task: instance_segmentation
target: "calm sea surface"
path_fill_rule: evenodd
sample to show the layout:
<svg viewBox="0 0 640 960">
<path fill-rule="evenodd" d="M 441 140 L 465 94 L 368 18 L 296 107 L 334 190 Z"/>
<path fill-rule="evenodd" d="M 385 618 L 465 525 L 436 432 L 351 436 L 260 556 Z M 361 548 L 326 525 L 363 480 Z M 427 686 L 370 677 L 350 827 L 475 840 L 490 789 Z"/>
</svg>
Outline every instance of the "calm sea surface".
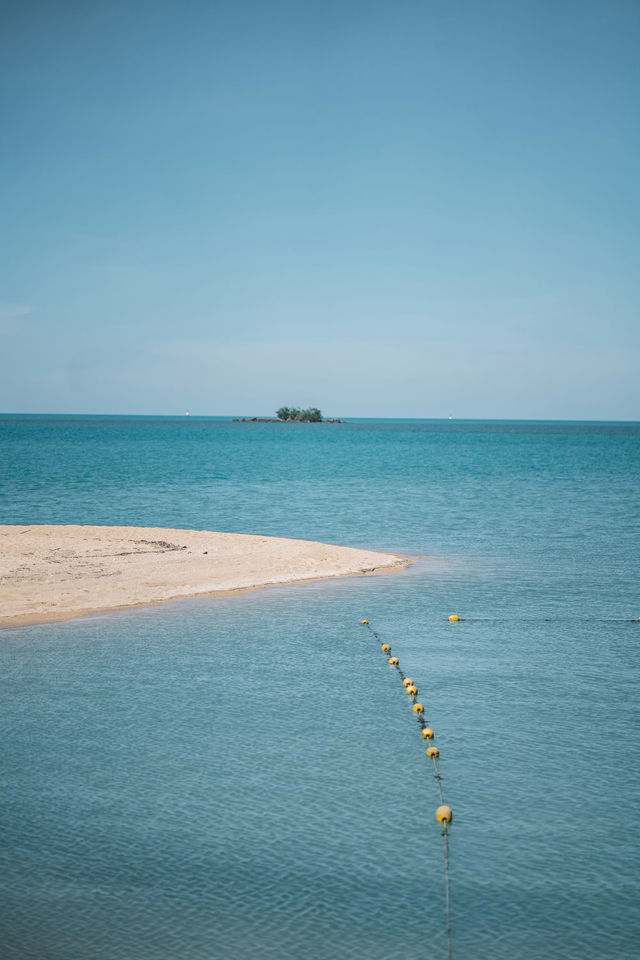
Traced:
<svg viewBox="0 0 640 960">
<path fill-rule="evenodd" d="M 0 954 L 4 960 L 435 960 L 445 959 L 443 841 L 435 820 L 437 789 L 407 697 L 360 619 L 367 616 L 416 682 L 440 748 L 444 795 L 454 811 L 451 846 L 453 956 L 458 960 L 636 960 L 640 941 L 638 846 L 640 775 L 637 710 L 640 639 L 638 580 L 638 424 L 358 421 L 343 425 L 236 424 L 212 418 L 6 417 L 0 419 L 0 522 L 110 524 L 195 528 L 302 538 L 402 553 L 417 561 L 406 573 L 278 588 L 226 599 L 197 600 L 0 633 L 2 760 L 0 875 Z"/>
</svg>

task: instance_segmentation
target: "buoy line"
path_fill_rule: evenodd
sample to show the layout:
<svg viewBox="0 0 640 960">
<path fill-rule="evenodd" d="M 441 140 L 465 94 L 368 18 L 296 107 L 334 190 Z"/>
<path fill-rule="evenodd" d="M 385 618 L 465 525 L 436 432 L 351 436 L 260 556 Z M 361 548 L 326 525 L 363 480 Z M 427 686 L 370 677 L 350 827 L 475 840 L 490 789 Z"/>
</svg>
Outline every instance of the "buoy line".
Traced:
<svg viewBox="0 0 640 960">
<path fill-rule="evenodd" d="M 420 727 L 423 741 L 430 741 L 425 754 L 433 763 L 434 771 L 440 802 L 435 814 L 437 821 L 441 824 L 444 843 L 445 905 L 445 923 L 448 960 L 452 958 L 450 892 L 449 857 L 449 827 L 452 821 L 452 810 L 445 803 L 442 785 L 442 777 L 438 769 L 439 748 L 433 744 L 434 733 L 424 716 L 424 705 L 418 701 L 418 689 L 412 678 L 405 675 L 400 666 L 399 658 L 391 655 L 391 646 L 382 639 L 366 618 L 360 622 L 365 626 L 380 645 L 381 652 L 388 658 L 388 663 L 399 675 L 406 693 L 411 699 L 413 712 Z M 458 617 L 454 615 L 448 618 L 452 622 L 458 621 Z"/>
<path fill-rule="evenodd" d="M 565 616 L 567 617 L 518 617 L 519 622 L 544 623 L 559 623 L 578 620 L 587 623 L 640 623 L 640 617 L 636 618 L 624 618 L 577 617 Z M 513 618 L 505 617 L 462 617 L 454 614 L 447 617 L 448 622 L 452 623 L 463 622 L 503 623 L 508 622 Z"/>
</svg>

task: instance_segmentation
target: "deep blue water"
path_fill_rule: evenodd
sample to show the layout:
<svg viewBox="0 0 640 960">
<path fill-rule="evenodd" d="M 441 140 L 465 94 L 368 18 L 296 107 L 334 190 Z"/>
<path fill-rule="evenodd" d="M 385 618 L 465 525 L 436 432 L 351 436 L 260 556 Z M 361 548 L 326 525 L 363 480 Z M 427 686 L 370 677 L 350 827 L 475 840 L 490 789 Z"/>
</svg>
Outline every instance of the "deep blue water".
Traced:
<svg viewBox="0 0 640 960">
<path fill-rule="evenodd" d="M 404 553 L 417 561 L 403 574 L 275 588 L 238 597 L 191 601 L 0 633 L 2 763 L 0 877 L 1 957 L 14 960 L 384 960 L 446 957 L 442 842 L 434 816 L 438 794 L 406 696 L 359 619 L 367 616 L 416 681 L 440 750 L 444 792 L 454 812 L 451 840 L 452 931 L 455 960 L 620 960 L 637 957 L 640 938 L 638 847 L 640 768 L 637 752 L 638 598 L 638 424 L 364 421 L 340 425 L 264 425 L 195 418 L 10 417 L 0 418 L 0 523 L 84 523 L 199 528 L 312 539 Z"/>
</svg>

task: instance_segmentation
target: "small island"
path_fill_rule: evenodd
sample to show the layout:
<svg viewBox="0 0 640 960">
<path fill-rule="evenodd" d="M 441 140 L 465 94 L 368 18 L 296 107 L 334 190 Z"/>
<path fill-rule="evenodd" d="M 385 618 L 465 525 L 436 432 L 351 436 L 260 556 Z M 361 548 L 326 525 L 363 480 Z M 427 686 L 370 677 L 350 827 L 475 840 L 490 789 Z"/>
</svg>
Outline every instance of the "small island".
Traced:
<svg viewBox="0 0 640 960">
<path fill-rule="evenodd" d="M 313 408 L 303 409 L 283 406 L 277 410 L 275 418 L 262 417 L 242 418 L 234 418 L 232 422 L 286 423 L 344 423 L 345 421 L 339 418 L 331 418 L 327 419 L 323 418 L 321 410 L 317 408 Z"/>
</svg>

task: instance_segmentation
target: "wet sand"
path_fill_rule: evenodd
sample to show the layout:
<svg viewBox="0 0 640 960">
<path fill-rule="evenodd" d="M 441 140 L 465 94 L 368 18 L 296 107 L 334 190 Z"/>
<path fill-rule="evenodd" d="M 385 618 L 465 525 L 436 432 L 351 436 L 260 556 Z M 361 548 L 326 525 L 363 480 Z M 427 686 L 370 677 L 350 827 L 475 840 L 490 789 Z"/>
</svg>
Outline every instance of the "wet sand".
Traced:
<svg viewBox="0 0 640 960">
<path fill-rule="evenodd" d="M 33 525 L 29 526 L 0 526 L 0 627 L 68 619 L 100 611 L 159 604 L 183 598 L 228 595 L 266 587 L 327 578 L 393 572 L 403 569 L 410 561 L 400 556 L 300 540 L 216 532 L 135 527 Z"/>
</svg>

